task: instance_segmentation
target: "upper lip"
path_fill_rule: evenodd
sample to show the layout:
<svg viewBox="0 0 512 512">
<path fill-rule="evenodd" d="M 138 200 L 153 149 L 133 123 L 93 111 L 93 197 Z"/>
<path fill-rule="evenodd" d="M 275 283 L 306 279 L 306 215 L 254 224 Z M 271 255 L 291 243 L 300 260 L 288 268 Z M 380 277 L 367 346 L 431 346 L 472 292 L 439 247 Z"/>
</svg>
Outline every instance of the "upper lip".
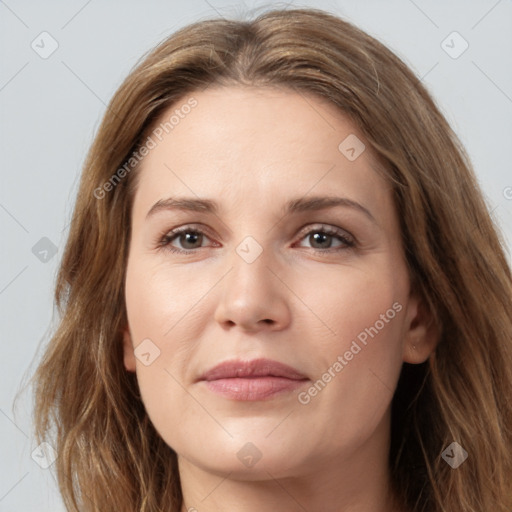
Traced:
<svg viewBox="0 0 512 512">
<path fill-rule="evenodd" d="M 264 358 L 246 361 L 240 360 L 230 360 L 219 364 L 206 371 L 199 379 L 208 381 L 228 378 L 261 377 L 270 376 L 286 378 L 294 380 L 302 380 L 307 378 L 306 376 L 294 368 L 280 362 Z"/>
</svg>

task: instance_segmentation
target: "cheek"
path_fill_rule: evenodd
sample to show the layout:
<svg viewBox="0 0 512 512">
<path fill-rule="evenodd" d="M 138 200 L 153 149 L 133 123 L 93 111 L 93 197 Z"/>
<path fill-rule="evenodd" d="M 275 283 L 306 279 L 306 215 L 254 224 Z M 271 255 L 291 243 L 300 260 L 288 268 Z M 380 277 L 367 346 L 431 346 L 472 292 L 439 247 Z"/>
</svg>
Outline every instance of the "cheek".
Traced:
<svg viewBox="0 0 512 512">
<path fill-rule="evenodd" d="M 307 314 L 302 319 L 322 333 L 320 340 L 327 353 L 339 353 L 349 349 L 352 340 L 360 336 L 360 340 L 363 344 L 366 338 L 371 339 L 371 333 L 375 334 L 375 329 L 384 333 L 384 337 L 392 332 L 398 336 L 399 328 L 396 309 L 402 309 L 403 293 L 396 276 L 386 274 L 384 265 L 380 265 L 382 270 L 376 270 L 377 265 L 372 269 L 360 269 L 348 266 L 344 267 L 333 265 L 313 274 L 308 278 L 300 277 L 294 284 L 294 292 L 303 299 L 304 305 L 297 304 L 297 310 L 303 310 Z M 319 340 L 309 340 L 314 344 Z"/>
<path fill-rule="evenodd" d="M 317 305 L 315 311 L 329 327 L 328 335 L 315 344 L 315 352 L 309 354 L 317 359 L 316 372 L 311 386 L 298 397 L 305 416 L 330 418 L 324 429 L 324 437 L 327 444 L 337 441 L 342 445 L 350 438 L 362 440 L 370 434 L 381 420 L 392 398 L 402 364 L 402 331 L 404 310 L 404 292 L 396 279 L 388 278 L 385 273 L 364 273 L 351 269 L 331 274 L 329 286 L 308 295 L 308 303 Z"/>
<path fill-rule="evenodd" d="M 208 280 L 194 279 L 190 272 L 186 273 L 139 258 L 128 262 L 125 292 L 129 326 L 136 357 L 136 372 L 143 403 L 153 424 L 162 437 L 169 442 L 169 433 L 180 431 L 183 423 L 181 419 L 184 414 L 190 419 L 201 415 L 182 386 L 198 345 L 199 335 L 204 318 L 200 318 L 201 304 L 197 304 L 199 298 L 203 296 L 212 285 Z"/>
<path fill-rule="evenodd" d="M 179 328 L 181 322 L 186 322 L 194 313 L 194 305 L 198 300 L 211 286 L 208 279 L 198 279 L 196 274 L 186 272 L 141 258 L 128 264 L 126 282 L 126 302 L 129 321 L 135 345 L 143 338 L 153 337 L 166 345 L 173 341 L 173 331 Z"/>
</svg>

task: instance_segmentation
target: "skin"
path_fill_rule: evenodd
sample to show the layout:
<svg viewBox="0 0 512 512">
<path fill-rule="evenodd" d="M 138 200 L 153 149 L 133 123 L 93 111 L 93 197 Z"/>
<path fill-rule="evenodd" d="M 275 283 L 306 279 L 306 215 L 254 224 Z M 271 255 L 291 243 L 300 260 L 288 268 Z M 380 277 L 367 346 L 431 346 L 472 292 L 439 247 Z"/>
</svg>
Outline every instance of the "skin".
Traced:
<svg viewBox="0 0 512 512">
<path fill-rule="evenodd" d="M 389 512 L 403 509 L 392 502 L 387 461 L 390 431 L 390 404 L 403 361 L 421 364 L 433 350 L 438 336 L 429 325 L 431 317 L 420 298 L 411 291 L 391 189 L 375 169 L 376 162 L 365 139 L 352 122 L 329 103 L 320 98 L 283 89 L 240 86 L 212 87 L 192 95 L 198 103 L 143 160 L 132 212 L 132 230 L 125 288 L 128 323 L 124 331 L 124 364 L 127 371 L 136 372 L 146 410 L 160 435 L 177 453 L 184 500 L 182 511 L 210 512 L 232 510 L 247 512 L 260 510 L 347 512 Z M 261 401 L 238 402 L 210 392 L 197 378 L 208 369 L 227 359 L 247 359 L 266 357 L 291 365 L 311 379 L 302 388 Z M 374 324 L 395 302 L 403 307 L 306 405 L 298 402 L 298 393 L 306 391 L 347 351 L 358 334 Z M 375 222 L 354 207 L 336 207 L 284 216 L 283 208 L 288 199 L 332 195 L 351 199 L 369 209 Z M 208 198 L 219 203 L 218 214 L 163 209 L 146 219 L 147 212 L 159 200 L 172 196 Z M 188 225 L 205 233 L 188 241 L 183 235 L 172 238 L 171 247 L 191 250 L 190 254 L 176 254 L 157 244 L 172 229 Z M 351 133 L 365 143 L 367 149 L 352 162 L 337 147 Z M 248 235 L 256 240 L 263 252 L 250 264 L 235 251 Z M 161 351 L 147 367 L 134 354 L 134 348 L 147 338 Z M 262 458 L 249 468 L 236 455 L 248 441 L 258 448 Z M 313 235 L 327 226 L 357 240 L 352 248 L 335 236 Z M 166 120 L 179 105 L 173 105 L 161 118 Z"/>
</svg>

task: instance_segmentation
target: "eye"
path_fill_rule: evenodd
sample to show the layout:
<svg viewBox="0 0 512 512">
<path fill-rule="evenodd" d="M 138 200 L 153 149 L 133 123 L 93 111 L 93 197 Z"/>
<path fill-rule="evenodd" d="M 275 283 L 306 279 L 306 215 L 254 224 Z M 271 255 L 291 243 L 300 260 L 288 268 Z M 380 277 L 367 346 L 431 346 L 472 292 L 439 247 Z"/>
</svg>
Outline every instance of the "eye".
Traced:
<svg viewBox="0 0 512 512">
<path fill-rule="evenodd" d="M 322 252 L 322 253 L 342 250 L 356 246 L 355 245 L 355 240 L 347 233 L 339 229 L 326 226 L 322 226 L 320 227 L 310 228 L 303 236 L 300 240 L 308 240 L 315 252 Z M 341 243 L 338 246 L 332 247 L 333 240 L 337 240 Z M 301 247 L 305 247 L 302 244 Z"/>
<path fill-rule="evenodd" d="M 355 241 L 351 235 L 341 229 L 328 226 L 320 226 L 303 232 L 300 240 L 308 239 L 314 252 L 319 253 L 334 252 L 348 249 L 355 246 Z M 204 230 L 190 226 L 183 226 L 166 233 L 157 240 L 157 246 L 175 253 L 190 254 L 203 247 L 203 241 L 209 238 Z M 331 245 L 336 239 L 340 243 L 336 246 Z M 175 242 L 182 246 L 176 248 Z M 306 246 L 300 245 L 300 247 L 308 247 Z"/>
<path fill-rule="evenodd" d="M 158 245 L 160 247 L 164 247 L 172 252 L 183 253 L 187 253 L 192 252 L 196 249 L 201 248 L 204 238 L 208 238 L 202 229 L 193 228 L 189 226 L 184 226 L 167 233 L 159 240 Z M 173 245 L 175 241 L 180 242 L 181 248 Z"/>
</svg>

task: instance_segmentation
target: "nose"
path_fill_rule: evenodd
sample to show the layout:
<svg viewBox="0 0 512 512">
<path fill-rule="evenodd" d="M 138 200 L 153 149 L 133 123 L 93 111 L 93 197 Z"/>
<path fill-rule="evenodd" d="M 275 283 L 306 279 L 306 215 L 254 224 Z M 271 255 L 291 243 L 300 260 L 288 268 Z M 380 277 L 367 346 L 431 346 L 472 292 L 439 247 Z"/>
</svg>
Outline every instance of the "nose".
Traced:
<svg viewBox="0 0 512 512">
<path fill-rule="evenodd" d="M 255 260 L 249 263 L 241 257 L 234 251 L 229 272 L 221 282 L 220 300 L 215 311 L 215 320 L 224 328 L 233 328 L 237 327 L 246 332 L 255 332 L 261 330 L 273 331 L 285 328 L 289 325 L 291 318 L 289 303 L 291 292 L 280 273 L 274 259 L 270 253 L 270 249 L 265 249 Z"/>
</svg>

